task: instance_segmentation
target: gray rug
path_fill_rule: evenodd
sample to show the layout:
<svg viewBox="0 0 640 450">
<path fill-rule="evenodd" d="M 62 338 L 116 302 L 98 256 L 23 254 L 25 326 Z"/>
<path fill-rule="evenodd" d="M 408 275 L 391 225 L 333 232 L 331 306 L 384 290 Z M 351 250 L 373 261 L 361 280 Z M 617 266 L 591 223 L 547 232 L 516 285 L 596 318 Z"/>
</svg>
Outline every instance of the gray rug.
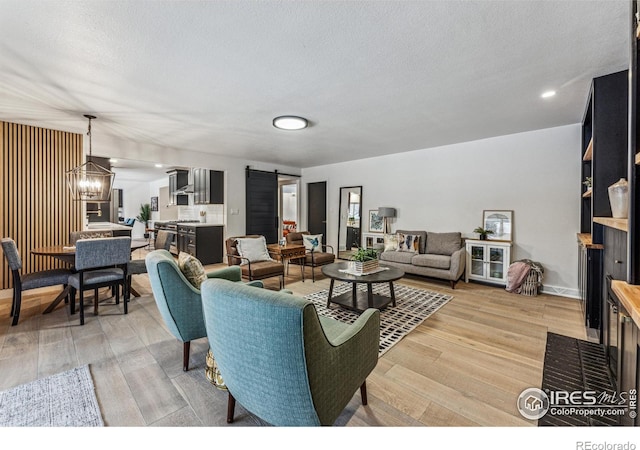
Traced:
<svg viewBox="0 0 640 450">
<path fill-rule="evenodd" d="M 93 427 L 104 426 L 96 396 L 93 381 L 87 365 L 47 377 L 0 392 L 0 426 L 9 427 Z"/>
<path fill-rule="evenodd" d="M 437 310 L 451 300 L 453 296 L 430 291 L 413 288 L 395 283 L 394 288 L 396 299 L 396 307 L 390 305 L 381 311 L 380 338 L 380 345 L 379 356 L 381 356 L 404 337 L 408 333 L 414 329 Z M 328 289 L 316 293 L 310 294 L 305 297 L 314 303 L 319 314 L 330 317 L 345 323 L 353 323 L 360 314 L 341 307 L 335 304 L 331 304 L 330 308 L 326 308 Z M 345 283 L 335 282 L 333 297 L 353 289 L 351 283 Z M 388 284 L 373 284 L 373 293 L 389 296 L 389 289 Z M 366 292 L 366 285 L 360 283 L 357 288 Z"/>
</svg>

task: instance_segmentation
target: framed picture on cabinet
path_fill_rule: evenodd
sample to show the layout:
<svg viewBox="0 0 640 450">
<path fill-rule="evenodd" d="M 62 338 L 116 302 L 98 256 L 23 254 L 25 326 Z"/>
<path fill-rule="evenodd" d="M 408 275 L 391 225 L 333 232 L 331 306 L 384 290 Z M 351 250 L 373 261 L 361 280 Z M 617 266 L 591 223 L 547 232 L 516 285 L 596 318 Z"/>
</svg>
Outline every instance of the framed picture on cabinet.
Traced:
<svg viewBox="0 0 640 450">
<path fill-rule="evenodd" d="M 512 241 L 513 225 L 513 210 L 483 210 L 483 228 L 492 231 L 492 234 L 487 235 L 488 240 L 506 241 L 510 242 Z"/>
<path fill-rule="evenodd" d="M 383 218 L 378 214 L 378 210 L 369 210 L 369 232 L 379 233 L 383 233 Z"/>
</svg>

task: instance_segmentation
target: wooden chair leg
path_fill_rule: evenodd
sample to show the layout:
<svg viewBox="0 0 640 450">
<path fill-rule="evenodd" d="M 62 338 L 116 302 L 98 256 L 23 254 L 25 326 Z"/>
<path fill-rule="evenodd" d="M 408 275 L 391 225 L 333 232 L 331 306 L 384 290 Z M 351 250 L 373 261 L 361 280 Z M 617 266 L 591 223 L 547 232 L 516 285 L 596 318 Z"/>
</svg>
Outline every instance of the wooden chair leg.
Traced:
<svg viewBox="0 0 640 450">
<path fill-rule="evenodd" d="M 190 350 L 190 341 L 188 341 L 183 343 L 183 371 L 188 371 Z"/>
<path fill-rule="evenodd" d="M 22 292 L 18 289 L 16 295 L 16 291 L 14 288 L 15 306 L 13 311 L 13 315 L 12 326 L 18 325 L 17 324 L 19 320 L 19 319 L 21 307 L 21 296 Z"/>
<path fill-rule="evenodd" d="M 363 405 L 367 405 L 368 401 L 367 400 L 366 381 L 366 379 L 365 382 L 361 385 L 360 390 L 362 402 Z"/>
<path fill-rule="evenodd" d="M 227 423 L 233 423 L 234 419 L 234 413 L 236 401 L 235 399 L 229 391 L 228 393 L 228 400 L 227 419 Z"/>
</svg>

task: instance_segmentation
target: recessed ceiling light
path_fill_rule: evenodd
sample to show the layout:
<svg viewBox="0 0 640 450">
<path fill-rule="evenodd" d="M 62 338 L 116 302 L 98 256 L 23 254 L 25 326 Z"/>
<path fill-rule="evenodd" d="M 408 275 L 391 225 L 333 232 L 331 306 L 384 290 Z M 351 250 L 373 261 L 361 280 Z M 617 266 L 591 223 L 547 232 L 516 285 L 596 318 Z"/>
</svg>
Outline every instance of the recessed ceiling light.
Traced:
<svg viewBox="0 0 640 450">
<path fill-rule="evenodd" d="M 287 130 L 298 130 L 306 128 L 308 125 L 308 121 L 302 117 L 292 116 L 280 116 L 273 119 L 273 126 L 280 129 Z"/>
<path fill-rule="evenodd" d="M 118 161 L 118 160 L 114 158 L 110 158 L 109 161 L 111 163 L 117 163 Z"/>
<path fill-rule="evenodd" d="M 556 95 L 556 91 L 550 90 L 545 92 L 540 96 L 543 98 L 548 98 L 552 97 Z"/>
<path fill-rule="evenodd" d="M 158 168 L 162 168 L 162 164 L 155 164 L 155 167 Z"/>
</svg>

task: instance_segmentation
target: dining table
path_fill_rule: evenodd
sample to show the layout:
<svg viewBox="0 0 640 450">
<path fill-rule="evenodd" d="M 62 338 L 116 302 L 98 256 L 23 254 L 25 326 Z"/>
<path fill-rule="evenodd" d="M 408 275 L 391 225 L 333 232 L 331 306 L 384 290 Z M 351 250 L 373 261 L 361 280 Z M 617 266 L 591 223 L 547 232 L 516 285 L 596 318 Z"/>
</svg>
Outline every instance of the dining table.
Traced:
<svg viewBox="0 0 640 450">
<path fill-rule="evenodd" d="M 70 244 L 65 245 L 59 245 L 38 247 L 31 250 L 31 255 L 47 256 L 55 258 L 72 266 L 75 262 L 75 246 Z M 70 291 L 70 287 L 67 285 L 63 290 L 43 312 L 44 315 L 54 310 L 57 305 L 65 298 L 66 298 Z M 132 252 L 148 245 L 148 241 L 145 239 L 131 239 L 131 250 Z M 137 292 L 131 289 L 131 293 L 136 296 L 140 296 Z"/>
</svg>

